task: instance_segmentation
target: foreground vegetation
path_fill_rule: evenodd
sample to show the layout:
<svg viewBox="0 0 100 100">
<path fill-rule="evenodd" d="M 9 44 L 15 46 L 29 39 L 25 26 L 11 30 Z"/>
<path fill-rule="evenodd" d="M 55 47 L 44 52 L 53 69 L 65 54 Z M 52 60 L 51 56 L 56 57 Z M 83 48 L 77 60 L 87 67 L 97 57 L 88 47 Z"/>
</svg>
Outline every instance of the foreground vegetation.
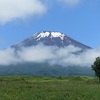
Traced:
<svg viewBox="0 0 100 100">
<path fill-rule="evenodd" d="M 88 77 L 78 77 L 80 76 L 74 77 L 60 77 L 56 78 L 46 77 L 34 77 L 30 76 L 24 77 L 19 77 L 11 76 L 13 77 L 8 76 L 10 77 L 0 77 L 0 100 L 100 100 L 100 85 L 97 79 L 96 78 Z"/>
</svg>

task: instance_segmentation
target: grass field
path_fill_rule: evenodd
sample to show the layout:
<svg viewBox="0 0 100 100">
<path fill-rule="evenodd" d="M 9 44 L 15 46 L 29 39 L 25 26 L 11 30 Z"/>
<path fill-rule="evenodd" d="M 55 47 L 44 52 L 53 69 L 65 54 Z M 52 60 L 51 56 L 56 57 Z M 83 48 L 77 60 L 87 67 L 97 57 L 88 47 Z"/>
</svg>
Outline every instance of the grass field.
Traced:
<svg viewBox="0 0 100 100">
<path fill-rule="evenodd" d="M 56 78 L 42 77 L 31 77 L 33 76 L 21 77 L 10 76 L 8 77 L 0 77 L 0 100 L 100 100 L 100 84 L 98 82 L 97 78 L 87 77 L 78 77 L 80 76 L 74 77 L 60 77 Z"/>
</svg>

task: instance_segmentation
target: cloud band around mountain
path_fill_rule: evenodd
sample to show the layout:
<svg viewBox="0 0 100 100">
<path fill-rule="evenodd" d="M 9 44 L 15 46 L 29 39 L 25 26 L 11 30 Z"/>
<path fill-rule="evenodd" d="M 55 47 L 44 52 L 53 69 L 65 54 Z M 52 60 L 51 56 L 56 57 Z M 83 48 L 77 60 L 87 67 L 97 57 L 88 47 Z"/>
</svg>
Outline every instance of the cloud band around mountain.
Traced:
<svg viewBox="0 0 100 100">
<path fill-rule="evenodd" d="M 36 46 L 26 47 L 25 47 L 20 50 L 16 52 L 15 51 L 13 48 L 3 49 L 5 50 L 0 50 L 0 65 L 7 65 L 21 63 L 31 62 L 32 63 L 43 63 L 48 62 L 48 64 L 53 65 L 55 64 L 60 65 L 65 67 L 70 66 L 84 66 L 91 67 L 91 63 L 92 65 L 96 57 L 100 56 L 100 48 L 95 49 L 91 49 L 87 50 L 84 52 L 77 54 L 75 54 L 81 50 L 81 49 L 77 47 L 75 47 L 71 45 L 67 46 L 69 47 L 60 48 L 53 46 L 45 46 L 40 44 Z"/>
</svg>

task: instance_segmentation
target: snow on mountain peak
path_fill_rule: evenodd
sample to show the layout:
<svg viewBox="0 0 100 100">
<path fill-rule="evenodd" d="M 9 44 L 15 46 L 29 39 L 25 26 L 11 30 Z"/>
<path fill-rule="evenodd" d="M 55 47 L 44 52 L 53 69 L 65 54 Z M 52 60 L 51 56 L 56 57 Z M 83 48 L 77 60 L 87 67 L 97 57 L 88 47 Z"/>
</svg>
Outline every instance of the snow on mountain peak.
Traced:
<svg viewBox="0 0 100 100">
<path fill-rule="evenodd" d="M 54 37 L 61 37 L 59 38 L 63 39 L 65 35 L 59 32 L 51 32 L 51 36 Z"/>
<path fill-rule="evenodd" d="M 48 32 L 42 32 L 38 34 L 37 37 L 42 37 L 40 38 L 44 37 L 47 37 L 51 34 Z"/>
<path fill-rule="evenodd" d="M 60 40 L 63 40 L 65 35 L 59 32 L 54 32 L 46 31 L 42 31 L 42 32 L 35 34 L 33 36 L 35 35 L 35 38 L 39 38 L 37 39 L 40 40 L 40 38 L 49 37 L 50 35 L 50 38 L 54 38 L 58 37 L 62 39 Z"/>
</svg>

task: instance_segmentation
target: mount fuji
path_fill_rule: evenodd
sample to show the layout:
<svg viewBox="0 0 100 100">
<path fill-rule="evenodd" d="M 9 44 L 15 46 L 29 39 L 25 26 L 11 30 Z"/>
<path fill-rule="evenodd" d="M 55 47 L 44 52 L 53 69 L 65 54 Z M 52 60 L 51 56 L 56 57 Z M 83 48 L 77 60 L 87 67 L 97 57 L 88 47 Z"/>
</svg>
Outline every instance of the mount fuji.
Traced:
<svg viewBox="0 0 100 100">
<path fill-rule="evenodd" d="M 68 55 L 66 59 L 66 53 L 65 54 L 61 51 L 57 54 L 55 48 L 52 52 L 48 49 L 47 48 L 52 47 L 57 47 L 57 49 L 64 50 L 62 49 L 66 50 L 64 52 L 67 52 L 67 48 L 65 48 L 71 45 L 77 48 L 77 47 L 81 49 L 81 52 L 78 53 L 78 54 L 82 52 L 83 52 L 88 49 L 90 49 L 92 48 L 79 42 L 64 34 L 60 32 L 44 31 L 43 31 L 32 35 L 30 38 L 28 38 L 21 42 L 17 44 L 11 46 L 12 49 L 14 49 L 15 54 L 16 52 L 15 57 L 16 55 L 18 59 L 16 60 L 20 60 L 20 55 L 17 55 L 17 53 L 20 53 L 24 58 L 21 60 L 27 59 L 28 61 L 28 57 L 24 55 L 26 55 L 26 54 L 30 55 L 29 60 L 32 58 L 36 61 L 37 58 L 40 57 L 39 59 L 39 61 L 41 57 L 42 61 L 44 58 L 44 62 L 41 63 L 40 61 L 39 63 L 37 62 L 23 62 L 15 64 L 11 64 L 6 66 L 4 65 L 0 65 L 0 75 L 27 75 L 44 76 L 63 76 L 78 75 L 93 76 L 94 74 L 91 70 L 91 68 L 85 66 L 83 67 L 78 66 L 74 65 L 67 65 L 67 67 L 64 67 L 63 65 L 59 65 L 58 62 L 58 61 L 63 64 L 67 58 L 68 59 L 69 59 Z M 45 59 L 45 54 L 45 52 L 50 61 L 53 61 L 53 63 L 55 59 L 56 63 L 57 64 L 50 64 L 47 62 L 45 61 L 48 61 L 48 58 Z M 47 47 L 44 49 L 40 47 L 37 52 L 37 49 L 35 48 L 34 47 L 40 44 L 43 44 L 43 48 L 44 46 Z M 32 47 L 34 48 L 33 49 L 26 52 L 27 50 L 25 49 Z M 71 52 L 73 48 L 71 48 L 68 52 Z M 77 53 L 73 52 L 71 53 L 77 55 Z M 42 53 L 42 58 L 41 55 L 41 49 L 43 54 Z M 52 53 L 54 58 L 49 58 L 52 57 Z M 36 49 L 35 52 L 34 54 L 34 49 Z M 24 47 L 24 52 L 23 50 Z M 66 64 L 64 65 L 66 66 Z M 70 53 L 69 54 L 70 56 Z"/>
<path fill-rule="evenodd" d="M 12 47 L 17 49 L 23 47 L 29 47 L 35 45 L 37 45 L 41 43 L 47 46 L 52 46 L 63 47 L 71 45 L 73 45 L 73 46 L 81 48 L 82 50 L 86 49 L 90 49 L 91 47 L 85 45 L 75 40 L 64 34 L 60 32 L 55 32 L 47 31 L 44 31 L 37 33 L 33 35 L 29 38 L 16 45 L 13 45 Z"/>
</svg>

